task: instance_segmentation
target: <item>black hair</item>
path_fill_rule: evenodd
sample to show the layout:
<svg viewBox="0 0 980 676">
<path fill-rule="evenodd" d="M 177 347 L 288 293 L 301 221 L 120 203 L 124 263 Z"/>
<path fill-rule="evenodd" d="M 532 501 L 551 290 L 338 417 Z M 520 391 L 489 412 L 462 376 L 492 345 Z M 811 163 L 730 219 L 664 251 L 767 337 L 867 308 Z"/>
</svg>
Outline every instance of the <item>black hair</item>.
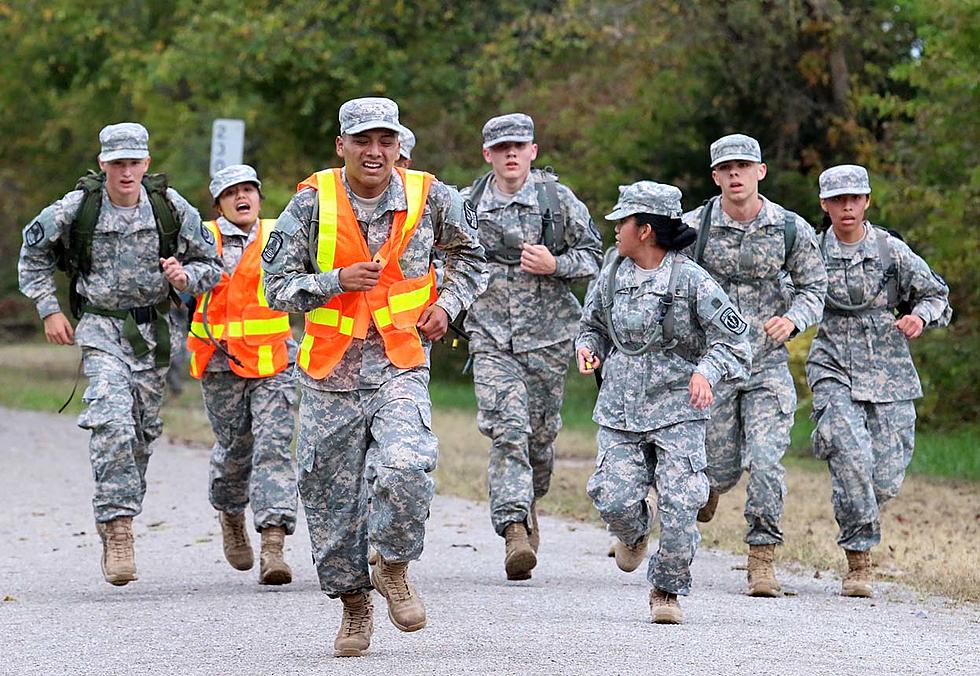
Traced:
<svg viewBox="0 0 980 676">
<path fill-rule="evenodd" d="M 656 239 L 656 244 L 670 251 L 682 250 L 690 245 L 696 240 L 697 232 L 692 228 L 684 224 L 680 218 L 648 213 L 635 213 L 637 226 L 644 225 L 650 225 Z"/>
<path fill-rule="evenodd" d="M 261 188 L 258 184 L 253 181 L 243 181 L 243 183 L 251 183 L 256 189 L 260 197 L 260 201 L 264 201 L 264 196 L 262 192 Z M 212 206 L 217 210 L 219 206 L 219 202 L 220 194 L 218 196 L 213 198 L 213 202 Z M 237 183 L 232 185 L 238 185 Z M 227 186 L 230 188 L 231 186 Z"/>
</svg>

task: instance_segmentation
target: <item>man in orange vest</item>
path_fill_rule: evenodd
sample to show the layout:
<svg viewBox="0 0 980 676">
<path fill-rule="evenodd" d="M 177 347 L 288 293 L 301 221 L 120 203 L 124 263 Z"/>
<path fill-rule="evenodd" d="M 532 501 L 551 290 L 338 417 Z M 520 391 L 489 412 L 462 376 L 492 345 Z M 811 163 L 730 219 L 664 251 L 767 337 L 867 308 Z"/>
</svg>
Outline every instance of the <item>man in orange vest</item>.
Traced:
<svg viewBox="0 0 980 676">
<path fill-rule="evenodd" d="M 399 156 L 398 104 L 386 98 L 363 98 L 346 102 L 339 110 L 340 132 L 335 146 L 344 168 L 318 172 L 304 181 L 280 217 L 262 255 L 266 295 L 273 309 L 306 313 L 306 332 L 297 357 L 302 395 L 297 453 L 300 493 L 304 504 L 320 586 L 329 596 L 342 598 L 344 612 L 334 649 L 337 656 L 359 656 L 368 648 L 372 632 L 371 585 L 386 599 L 390 621 L 401 631 L 417 631 L 426 625 L 425 607 L 407 576 L 408 562 L 419 559 L 434 483 L 429 474 L 437 463 L 437 440 L 431 429 L 431 407 L 428 390 L 430 342 L 444 337 L 450 321 L 486 287 L 485 261 L 472 216 L 459 194 L 427 173 L 393 167 Z M 431 259 L 433 245 L 443 253 L 446 273 L 437 293 Z M 368 544 L 380 555 L 369 574 Z"/>
<path fill-rule="evenodd" d="M 259 219 L 262 186 L 253 167 L 234 164 L 215 173 L 209 187 L 219 219 L 205 223 L 214 236 L 225 269 L 217 287 L 199 297 L 187 342 L 191 355 L 191 375 L 201 380 L 204 402 L 216 440 L 211 452 L 209 500 L 219 514 L 225 558 L 237 570 L 250 570 L 253 565 L 253 550 L 245 529 L 245 507 L 251 502 L 255 529 L 261 534 L 259 584 L 286 584 L 292 581 L 291 571 L 283 557 L 284 536 L 295 530 L 297 493 L 291 449 L 294 427 L 291 406 L 295 401 L 295 386 L 292 371 L 296 347 L 290 331 L 288 314 L 269 309 L 261 283 L 261 252 L 276 222 Z"/>
</svg>

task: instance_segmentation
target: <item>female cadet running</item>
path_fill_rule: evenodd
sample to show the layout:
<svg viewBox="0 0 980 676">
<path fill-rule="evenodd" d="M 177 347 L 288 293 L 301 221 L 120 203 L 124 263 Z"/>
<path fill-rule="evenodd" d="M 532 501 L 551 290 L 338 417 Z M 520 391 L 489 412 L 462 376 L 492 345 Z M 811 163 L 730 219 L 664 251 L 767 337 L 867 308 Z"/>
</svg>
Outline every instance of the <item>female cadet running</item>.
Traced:
<svg viewBox="0 0 980 676">
<path fill-rule="evenodd" d="M 645 499 L 652 481 L 656 483 L 661 542 L 648 567 L 651 618 L 654 623 L 678 624 L 684 619 L 676 596 L 690 593 L 690 565 L 701 537 L 696 526 L 696 512 L 707 500 L 705 424 L 713 398 L 712 388 L 721 378 L 740 379 L 748 375 L 752 356 L 746 323 L 711 276 L 678 251 L 692 243 L 697 233 L 681 222 L 681 192 L 677 187 L 646 181 L 620 187 L 619 201 L 606 219 L 620 221 L 616 227 L 617 256 L 602 271 L 586 302 L 576 347 L 579 373 L 590 374 L 601 365 L 604 377 L 592 419 L 599 425 L 596 469 L 588 484 L 588 494 L 616 537 L 616 564 L 626 572 L 634 571 L 644 559 L 653 518 Z"/>
<path fill-rule="evenodd" d="M 820 247 L 829 278 L 824 315 L 806 361 L 807 382 L 813 391 L 813 418 L 817 424 L 812 437 L 814 456 L 827 461 L 832 481 L 832 504 L 840 530 L 838 540 L 847 557 L 848 571 L 842 583 L 842 596 L 871 597 L 870 549 L 880 542 L 880 505 L 898 494 L 914 448 L 915 399 L 923 395 L 907 342 L 920 336 L 924 328 L 947 326 L 951 317 L 946 283 L 902 241 L 864 219 L 871 191 L 867 169 L 852 164 L 829 168 L 819 176 L 820 204 L 833 226 L 821 237 Z"/>
</svg>

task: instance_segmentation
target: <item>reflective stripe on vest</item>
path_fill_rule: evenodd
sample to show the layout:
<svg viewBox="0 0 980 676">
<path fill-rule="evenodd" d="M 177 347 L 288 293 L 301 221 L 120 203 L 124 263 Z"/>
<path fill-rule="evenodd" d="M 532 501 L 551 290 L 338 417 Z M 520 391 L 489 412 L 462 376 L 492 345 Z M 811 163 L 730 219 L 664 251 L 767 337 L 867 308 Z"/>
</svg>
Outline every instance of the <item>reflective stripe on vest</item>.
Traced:
<svg viewBox="0 0 980 676">
<path fill-rule="evenodd" d="M 244 251 L 238 265 L 232 274 L 223 273 L 219 285 L 199 297 L 188 339 L 188 346 L 191 352 L 191 375 L 200 378 L 216 348 L 207 336 L 204 325 L 204 308 L 207 303 L 208 326 L 214 339 L 224 341 L 229 352 L 242 363 L 229 362 L 233 371 L 243 377 L 266 377 L 284 370 L 288 364 L 288 351 L 286 342 L 291 336 L 288 314 L 270 309 L 265 297 L 260 262 L 260 254 L 275 226 L 275 219 L 264 219 L 259 222 L 256 238 Z M 216 248 L 220 257 L 223 250 L 221 235 L 216 220 L 205 223 L 215 236 Z"/>
<path fill-rule="evenodd" d="M 422 311 L 435 300 L 435 278 L 431 265 L 427 274 L 409 280 L 404 277 L 398 261 L 420 223 L 433 177 L 423 172 L 397 169 L 404 185 L 407 209 L 394 213 L 390 237 L 372 257 L 347 195 L 340 169 L 320 171 L 302 184 L 317 189 L 319 204 L 319 226 L 317 246 L 317 263 L 322 271 L 341 268 L 359 262 L 374 260 L 382 265 L 381 279 L 375 288 L 367 292 L 343 292 L 329 299 L 326 304 L 306 314 L 306 330 L 297 359 L 299 365 L 314 378 L 325 378 L 341 359 L 354 338 L 365 339 L 371 320 L 383 339 L 387 358 L 397 367 L 408 368 L 421 365 L 425 358 L 421 340 L 415 326 Z"/>
</svg>

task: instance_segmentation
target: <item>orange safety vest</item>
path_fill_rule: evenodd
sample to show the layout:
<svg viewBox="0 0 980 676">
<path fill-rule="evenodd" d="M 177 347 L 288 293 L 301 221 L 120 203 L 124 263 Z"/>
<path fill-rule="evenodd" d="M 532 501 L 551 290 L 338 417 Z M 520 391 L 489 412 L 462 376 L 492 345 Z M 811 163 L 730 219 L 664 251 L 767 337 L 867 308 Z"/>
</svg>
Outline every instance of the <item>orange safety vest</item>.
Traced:
<svg viewBox="0 0 980 676">
<path fill-rule="evenodd" d="M 379 283 L 367 292 L 340 292 L 322 306 L 306 313 L 306 331 L 297 358 L 298 365 L 313 378 L 321 379 L 327 376 L 341 360 L 355 337 L 364 340 L 371 320 L 381 336 L 386 355 L 393 365 L 400 368 L 410 368 L 424 364 L 425 354 L 416 325 L 423 311 L 436 300 L 435 274 L 432 265 L 425 275 L 408 279 L 404 277 L 398 261 L 412 237 L 422 217 L 433 176 L 424 172 L 396 168 L 405 186 L 407 210 L 395 212 L 389 237 L 372 259 L 383 264 Z M 299 184 L 298 189 L 310 187 L 318 191 L 319 209 L 319 227 L 316 260 L 321 271 L 338 269 L 360 262 L 370 262 L 372 257 L 345 190 L 340 168 L 318 172 Z"/>
<path fill-rule="evenodd" d="M 190 374 L 200 379 L 216 347 L 207 336 L 204 326 L 204 308 L 207 307 L 207 323 L 215 340 L 224 340 L 229 353 L 241 361 L 240 365 L 229 359 L 230 368 L 240 376 L 248 378 L 268 377 L 284 370 L 288 364 L 287 340 L 291 337 L 288 313 L 270 309 L 265 297 L 260 255 L 275 225 L 275 219 L 263 219 L 258 223 L 259 231 L 255 239 L 245 250 L 238 265 L 231 275 L 225 271 L 214 289 L 198 297 L 187 342 L 190 353 Z M 204 223 L 214 235 L 218 257 L 222 255 L 223 248 L 221 234 L 216 220 Z"/>
</svg>

